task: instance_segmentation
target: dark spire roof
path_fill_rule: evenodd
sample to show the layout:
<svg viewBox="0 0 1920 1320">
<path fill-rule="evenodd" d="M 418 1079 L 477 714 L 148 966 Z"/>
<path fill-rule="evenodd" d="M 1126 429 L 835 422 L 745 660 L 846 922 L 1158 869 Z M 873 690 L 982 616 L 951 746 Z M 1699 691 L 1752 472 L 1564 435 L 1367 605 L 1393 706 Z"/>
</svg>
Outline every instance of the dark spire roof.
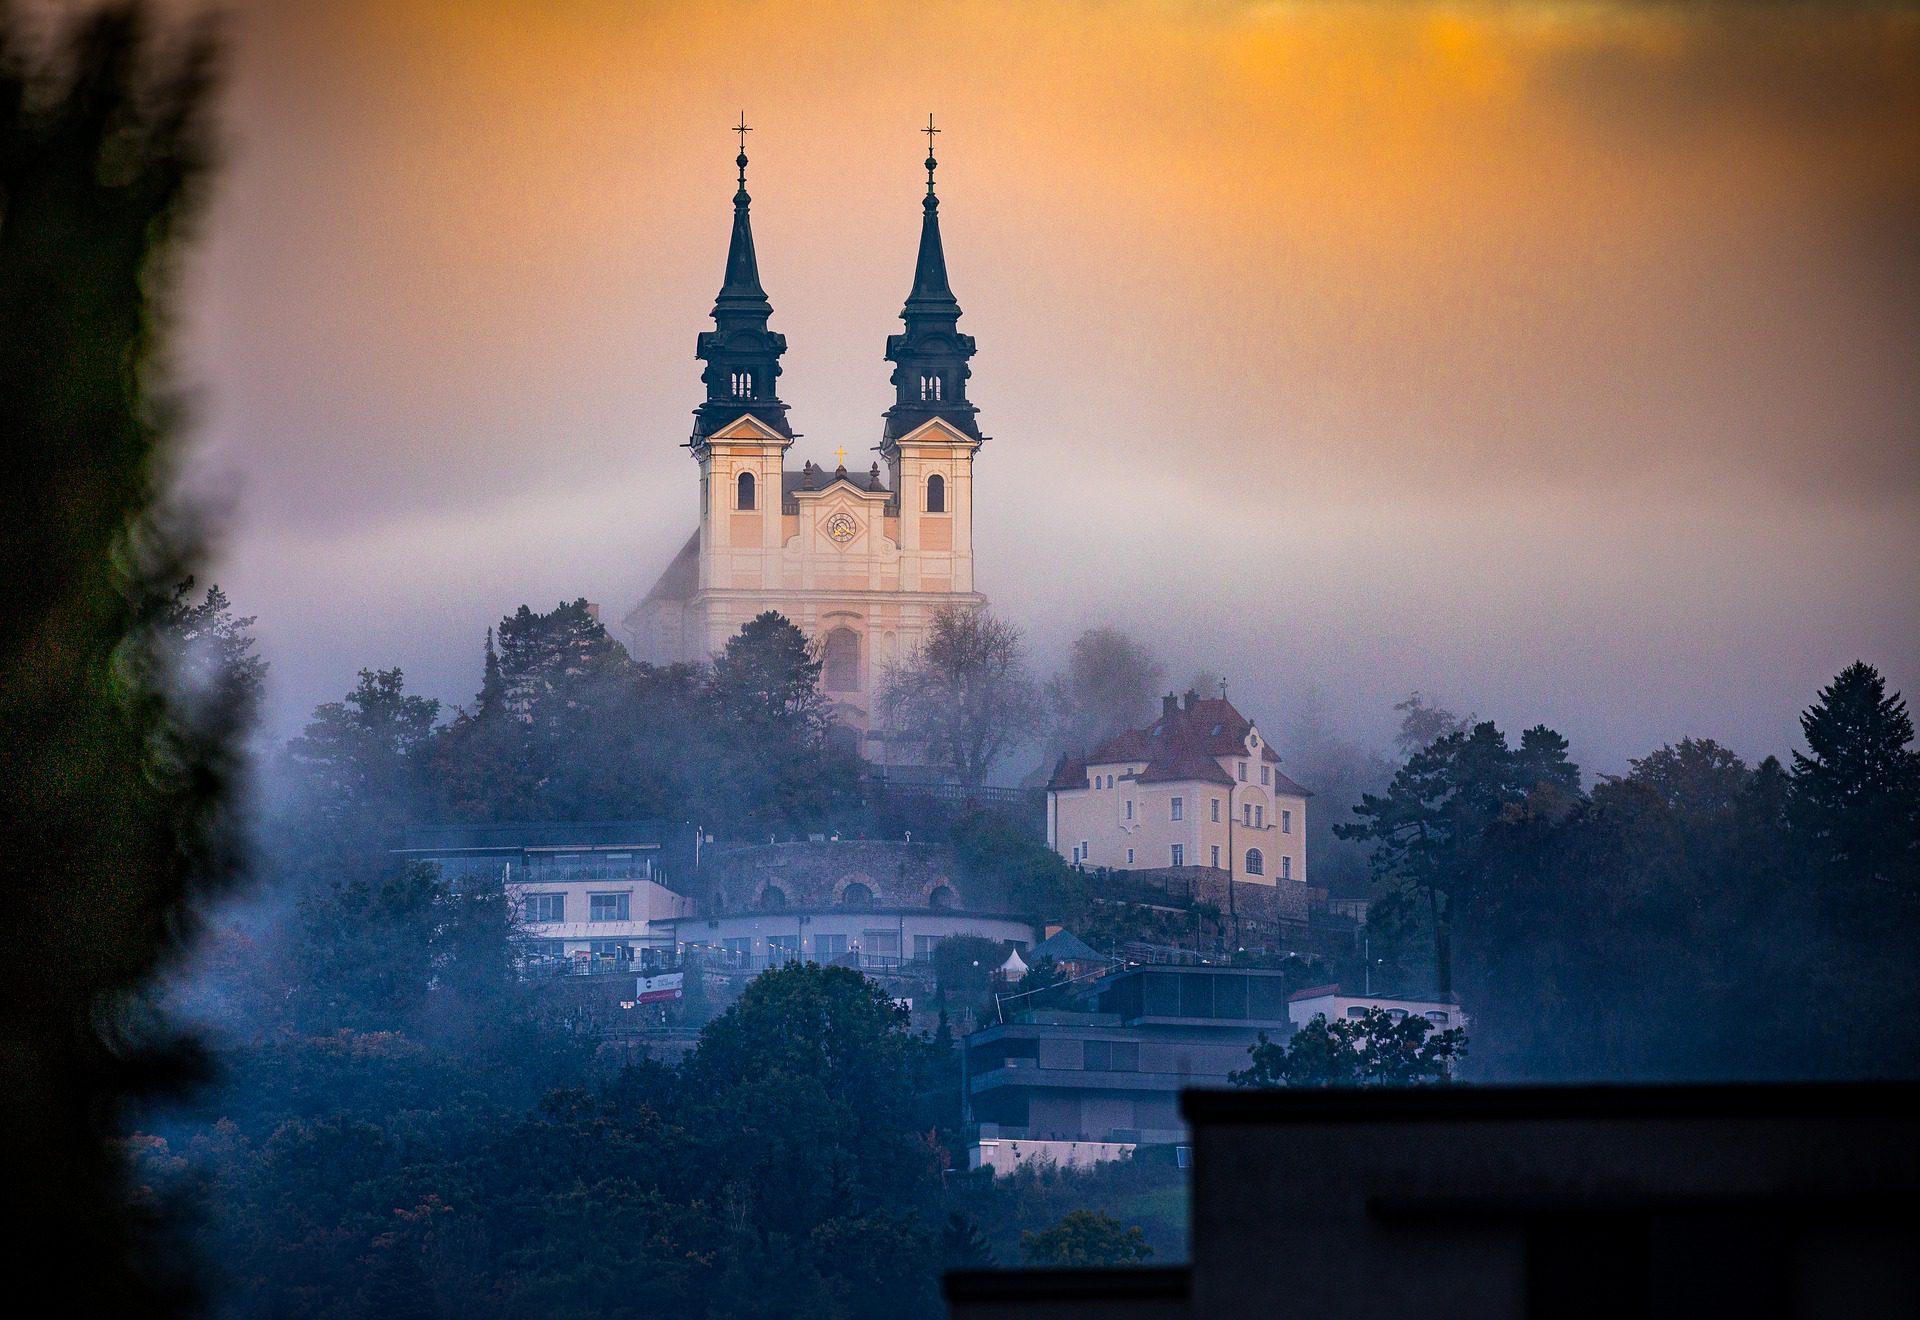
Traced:
<svg viewBox="0 0 1920 1320">
<path fill-rule="evenodd" d="M 785 416 L 787 406 L 778 400 L 775 381 L 782 370 L 778 360 L 787 346 L 784 336 L 768 328 L 772 308 L 761 282 L 751 227 L 750 196 L 746 189 L 745 117 L 735 131 L 741 135 L 741 148 L 736 158 L 738 181 L 733 200 L 734 214 L 724 279 L 711 314 L 717 329 L 699 334 L 695 356 L 707 364 L 702 376 L 707 388 L 707 399 L 695 412 L 695 438 L 703 437 L 748 413 L 789 437 L 792 433 Z"/>
<path fill-rule="evenodd" d="M 927 193 L 923 201 L 923 223 L 912 289 L 902 313 L 911 334 L 917 321 L 935 319 L 947 322 L 949 330 L 962 312 L 950 288 L 939 224 L 934 174 L 937 163 L 931 151 L 925 163 L 928 172 Z"/>
<path fill-rule="evenodd" d="M 961 309 L 950 287 L 939 222 L 932 137 L 937 133 L 930 114 L 928 128 L 927 191 L 922 203 L 923 219 L 912 288 L 902 311 L 905 333 L 888 337 L 886 358 L 896 364 L 892 379 L 897 391 L 895 404 L 886 414 L 885 439 L 893 440 L 937 417 L 976 440 L 981 438 L 975 418 L 976 408 L 966 399 L 966 382 L 971 375 L 967 363 L 975 351 L 974 339 L 956 329 Z"/>
<path fill-rule="evenodd" d="M 734 196 L 734 216 L 723 285 L 717 297 L 713 313 L 716 323 L 724 329 L 730 328 L 729 320 L 763 329 L 772 309 L 760 280 L 750 218 L 750 196 L 746 189 L 745 168 L 749 159 L 743 151 L 735 158 L 739 174 L 737 190 Z"/>
</svg>

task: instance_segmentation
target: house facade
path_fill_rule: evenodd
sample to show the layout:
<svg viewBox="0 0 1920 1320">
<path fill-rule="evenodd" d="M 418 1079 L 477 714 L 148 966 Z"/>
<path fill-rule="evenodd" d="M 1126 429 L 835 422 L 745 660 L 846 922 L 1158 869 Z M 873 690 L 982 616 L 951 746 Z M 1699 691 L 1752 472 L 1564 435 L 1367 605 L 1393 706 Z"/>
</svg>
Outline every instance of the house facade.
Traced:
<svg viewBox="0 0 1920 1320">
<path fill-rule="evenodd" d="M 1307 881 L 1305 834 L 1308 790 L 1280 771 L 1279 756 L 1254 724 L 1223 698 L 1202 698 L 1192 692 L 1163 698 L 1161 717 L 1145 728 L 1125 731 L 1084 757 L 1062 757 L 1048 786 L 1048 843 L 1072 864 L 1121 870 L 1208 867 L 1238 881 L 1267 885 Z"/>
</svg>

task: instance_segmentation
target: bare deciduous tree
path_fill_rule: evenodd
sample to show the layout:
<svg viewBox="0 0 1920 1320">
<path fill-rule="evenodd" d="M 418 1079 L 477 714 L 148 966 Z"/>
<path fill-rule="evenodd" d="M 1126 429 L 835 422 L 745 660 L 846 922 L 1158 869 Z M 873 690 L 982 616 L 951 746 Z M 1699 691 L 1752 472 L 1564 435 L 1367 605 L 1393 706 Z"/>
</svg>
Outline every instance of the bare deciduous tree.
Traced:
<svg viewBox="0 0 1920 1320">
<path fill-rule="evenodd" d="M 937 612 L 925 639 L 905 662 L 888 667 L 882 698 L 890 729 L 922 746 L 929 761 L 953 774 L 970 792 L 978 789 L 998 760 L 1033 737 L 1042 709 L 1039 692 L 1027 669 L 1025 640 L 1019 628 L 984 611 L 950 607 Z"/>
<path fill-rule="evenodd" d="M 1117 734 L 1152 720 L 1156 707 L 1155 697 L 1166 671 L 1145 646 L 1116 628 L 1088 629 L 1074 642 L 1067 668 L 1049 680 L 1045 692 L 1053 724 L 1054 751 L 1085 753 Z"/>
</svg>

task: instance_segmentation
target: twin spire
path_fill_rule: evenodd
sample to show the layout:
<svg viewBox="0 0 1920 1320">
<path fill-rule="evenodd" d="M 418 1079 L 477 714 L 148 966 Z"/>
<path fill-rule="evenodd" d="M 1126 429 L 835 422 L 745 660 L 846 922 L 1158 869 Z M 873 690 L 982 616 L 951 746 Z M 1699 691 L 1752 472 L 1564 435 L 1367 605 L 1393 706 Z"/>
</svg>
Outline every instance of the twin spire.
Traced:
<svg viewBox="0 0 1920 1320">
<path fill-rule="evenodd" d="M 733 130 L 740 136 L 733 224 L 724 281 L 713 308 L 714 330 L 699 335 L 695 357 L 705 362 L 706 401 L 694 412 L 696 441 L 748 412 L 789 438 L 793 435 L 775 388 L 786 338 L 768 327 L 772 308 L 760 281 L 750 222 L 750 197 L 746 188 L 745 134 L 751 131 L 743 117 Z M 902 313 L 906 332 L 887 337 L 886 358 L 894 364 L 895 405 L 886 412 L 884 439 L 891 442 L 937 416 L 976 440 L 980 439 L 974 408 L 964 397 L 975 340 L 956 329 L 961 310 L 949 286 L 938 220 L 933 137 L 939 132 L 929 114 L 926 198 L 913 284 Z"/>
</svg>

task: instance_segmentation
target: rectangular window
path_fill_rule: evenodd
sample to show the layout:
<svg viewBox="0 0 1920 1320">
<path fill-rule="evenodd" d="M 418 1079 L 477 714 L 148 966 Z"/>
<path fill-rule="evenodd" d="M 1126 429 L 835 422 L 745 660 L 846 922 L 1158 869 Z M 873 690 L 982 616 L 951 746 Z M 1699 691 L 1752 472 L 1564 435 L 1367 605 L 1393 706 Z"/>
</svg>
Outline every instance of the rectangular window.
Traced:
<svg viewBox="0 0 1920 1320">
<path fill-rule="evenodd" d="M 1217 870 L 1220 866 L 1220 847 L 1217 845 L 1213 845 L 1210 850 L 1210 865 Z"/>
<path fill-rule="evenodd" d="M 1255 805 L 1255 824 L 1256 828 L 1265 828 L 1264 815 L 1264 805 Z"/>
<path fill-rule="evenodd" d="M 565 893 L 530 893 L 523 897 L 523 919 L 527 924 L 564 921 Z"/>
<path fill-rule="evenodd" d="M 916 962 L 927 962 L 931 960 L 941 937 L 928 935 L 915 935 L 914 940 L 914 957 Z"/>
<path fill-rule="evenodd" d="M 766 937 L 771 960 L 778 962 L 792 962 L 799 958 L 799 937 L 795 935 L 775 935 Z"/>
<path fill-rule="evenodd" d="M 1125 819 L 1132 821 L 1135 817 L 1135 805 L 1133 800 L 1130 799 L 1125 802 Z"/>
<path fill-rule="evenodd" d="M 631 962 L 632 958 L 631 945 L 625 941 L 596 940 L 589 943 L 593 958 L 597 961 Z"/>
<path fill-rule="evenodd" d="M 848 950 L 848 940 L 845 934 L 816 934 L 813 938 L 815 959 L 823 964 L 845 955 Z"/>
<path fill-rule="evenodd" d="M 1184 853 L 1184 845 L 1177 843 L 1171 845 L 1171 866 L 1180 867 L 1185 864 Z"/>
<path fill-rule="evenodd" d="M 1128 865 L 1133 864 L 1135 855 L 1133 848 L 1128 848 L 1126 853 Z"/>
<path fill-rule="evenodd" d="M 1176 796 L 1170 799 L 1171 820 L 1178 822 L 1184 820 L 1184 801 L 1182 797 Z"/>
<path fill-rule="evenodd" d="M 729 961 L 737 965 L 745 962 L 751 957 L 752 945 L 752 938 L 727 938 L 722 941 L 722 945 Z"/>
<path fill-rule="evenodd" d="M 896 929 L 871 929 L 863 932 L 863 953 L 869 956 L 898 960 L 901 952 L 900 932 Z"/>
<path fill-rule="evenodd" d="M 1252 822 L 1252 806 L 1243 802 L 1243 826 L 1251 826 Z"/>
<path fill-rule="evenodd" d="M 1083 1069 L 1104 1071 L 1112 1069 L 1112 1043 L 1107 1041 L 1089 1040 L 1083 1042 Z"/>
<path fill-rule="evenodd" d="M 590 920 L 595 922 L 610 921 L 625 921 L 630 919 L 630 894 L 624 892 L 613 894 L 590 894 Z"/>
<path fill-rule="evenodd" d="M 1090 859 L 1090 842 L 1084 840 L 1079 844 L 1080 858 L 1083 863 Z"/>
<path fill-rule="evenodd" d="M 1270 784 L 1270 767 L 1263 765 L 1261 768 L 1261 784 L 1264 786 Z"/>
<path fill-rule="evenodd" d="M 1247 771 L 1248 767 L 1246 761 L 1242 761 L 1237 764 L 1237 778 L 1244 783 L 1247 779 Z"/>
<path fill-rule="evenodd" d="M 1282 810 L 1281 815 L 1281 833 L 1291 833 L 1291 810 Z"/>
<path fill-rule="evenodd" d="M 1288 855 L 1281 858 L 1281 879 L 1292 879 L 1291 870 L 1291 859 Z"/>
<path fill-rule="evenodd" d="M 1112 1068 L 1117 1071 L 1139 1071 L 1139 1042 L 1113 1042 L 1113 1055 Z"/>
<path fill-rule="evenodd" d="M 1221 799 L 1214 797 L 1211 801 L 1211 818 L 1212 822 L 1217 823 L 1221 821 Z"/>
</svg>

